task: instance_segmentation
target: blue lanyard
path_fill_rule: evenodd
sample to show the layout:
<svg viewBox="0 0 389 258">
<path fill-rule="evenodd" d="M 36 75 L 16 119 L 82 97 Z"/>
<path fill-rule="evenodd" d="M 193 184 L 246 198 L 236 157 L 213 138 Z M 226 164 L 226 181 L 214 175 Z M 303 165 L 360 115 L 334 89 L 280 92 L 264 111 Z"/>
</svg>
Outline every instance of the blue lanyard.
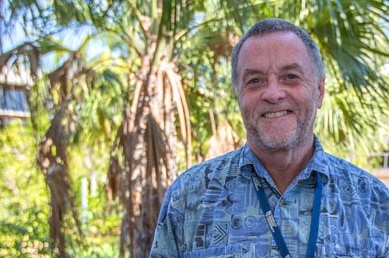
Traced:
<svg viewBox="0 0 389 258">
<path fill-rule="evenodd" d="M 274 216 L 264 192 L 264 188 L 257 174 L 253 171 L 252 175 L 252 179 L 258 195 L 262 210 L 264 214 L 270 230 L 277 245 L 280 250 L 281 256 L 285 258 L 291 258 L 290 254 L 280 230 L 275 220 Z M 306 258 L 310 258 L 314 257 L 314 253 L 318 235 L 319 219 L 320 215 L 321 197 L 323 185 L 322 180 L 319 174 L 316 174 L 316 184 L 312 215 L 311 218 L 311 225 L 309 239 L 306 254 Z"/>
</svg>

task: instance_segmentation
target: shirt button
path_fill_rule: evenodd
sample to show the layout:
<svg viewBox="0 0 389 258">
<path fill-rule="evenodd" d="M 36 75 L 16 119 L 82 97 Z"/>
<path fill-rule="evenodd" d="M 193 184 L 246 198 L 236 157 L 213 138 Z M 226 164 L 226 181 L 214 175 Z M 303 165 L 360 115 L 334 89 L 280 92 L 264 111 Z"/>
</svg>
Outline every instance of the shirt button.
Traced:
<svg viewBox="0 0 389 258">
<path fill-rule="evenodd" d="M 281 199 L 280 202 L 280 206 L 286 206 L 288 204 L 286 200 L 285 199 Z"/>
</svg>

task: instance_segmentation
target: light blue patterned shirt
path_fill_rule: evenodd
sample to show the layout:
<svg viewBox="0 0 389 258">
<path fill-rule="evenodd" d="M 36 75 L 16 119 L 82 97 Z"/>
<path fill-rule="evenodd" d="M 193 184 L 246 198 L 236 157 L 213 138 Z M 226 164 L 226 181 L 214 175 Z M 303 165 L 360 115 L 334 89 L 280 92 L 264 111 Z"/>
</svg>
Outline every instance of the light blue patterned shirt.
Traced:
<svg viewBox="0 0 389 258">
<path fill-rule="evenodd" d="M 323 183 L 318 237 L 315 250 L 315 257 L 389 257 L 389 192 L 387 187 L 375 177 L 346 161 L 325 153 L 317 138 L 315 138 L 315 152 L 307 167 L 298 175 L 283 194 L 279 194 L 271 177 L 247 145 L 219 157 L 197 164 L 182 174 L 178 178 L 168 189 L 158 220 L 150 257 L 164 257 L 168 258 L 179 257 L 193 258 L 208 257 L 238 257 L 242 258 L 253 257 L 281 257 L 264 216 L 251 177 L 253 172 L 266 182 L 265 192 L 292 258 L 305 257 L 310 228 L 316 175 L 321 176 Z"/>
</svg>

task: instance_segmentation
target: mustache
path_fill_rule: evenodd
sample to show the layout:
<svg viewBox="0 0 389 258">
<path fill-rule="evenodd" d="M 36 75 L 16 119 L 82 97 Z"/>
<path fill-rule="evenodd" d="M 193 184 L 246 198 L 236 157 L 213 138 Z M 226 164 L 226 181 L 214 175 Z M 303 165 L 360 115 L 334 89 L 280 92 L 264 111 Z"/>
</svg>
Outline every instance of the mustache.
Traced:
<svg viewBox="0 0 389 258">
<path fill-rule="evenodd" d="M 294 112 L 295 110 L 296 105 L 294 103 L 288 102 L 284 102 L 279 104 L 274 104 L 264 103 L 255 107 L 250 113 L 251 113 L 257 117 L 265 115 L 267 113 L 273 113 L 285 111 L 290 112 Z M 245 110 L 246 112 L 250 110 Z"/>
</svg>

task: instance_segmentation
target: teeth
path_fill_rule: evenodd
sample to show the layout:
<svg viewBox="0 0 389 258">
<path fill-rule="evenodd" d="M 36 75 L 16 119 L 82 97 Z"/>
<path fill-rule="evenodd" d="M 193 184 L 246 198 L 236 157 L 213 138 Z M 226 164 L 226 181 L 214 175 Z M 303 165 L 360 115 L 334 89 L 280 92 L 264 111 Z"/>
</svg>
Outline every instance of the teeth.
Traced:
<svg viewBox="0 0 389 258">
<path fill-rule="evenodd" d="M 267 118 L 274 118 L 282 116 L 287 114 L 287 111 L 279 111 L 281 112 L 276 112 L 268 113 L 264 114 L 264 117 Z"/>
</svg>

